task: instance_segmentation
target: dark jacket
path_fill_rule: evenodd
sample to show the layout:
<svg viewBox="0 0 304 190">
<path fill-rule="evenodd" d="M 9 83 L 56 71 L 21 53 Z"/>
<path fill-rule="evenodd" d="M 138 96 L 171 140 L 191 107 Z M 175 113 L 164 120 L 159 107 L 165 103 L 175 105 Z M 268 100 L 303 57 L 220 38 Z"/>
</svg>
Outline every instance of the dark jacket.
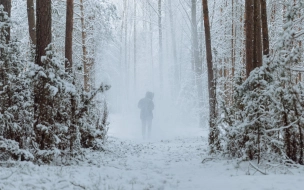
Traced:
<svg viewBox="0 0 304 190">
<path fill-rule="evenodd" d="M 154 95 L 152 92 L 147 92 L 146 95 L 146 97 L 141 99 L 138 104 L 138 108 L 142 109 L 141 110 L 140 114 L 140 118 L 143 120 L 151 120 L 153 119 L 153 115 L 152 111 L 154 108 L 154 104 L 152 100 Z"/>
</svg>

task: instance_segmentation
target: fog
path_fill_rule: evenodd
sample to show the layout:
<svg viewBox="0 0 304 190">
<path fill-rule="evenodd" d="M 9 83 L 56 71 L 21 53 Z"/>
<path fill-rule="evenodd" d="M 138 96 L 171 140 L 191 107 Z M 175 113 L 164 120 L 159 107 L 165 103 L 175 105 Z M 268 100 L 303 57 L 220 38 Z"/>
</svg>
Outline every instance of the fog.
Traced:
<svg viewBox="0 0 304 190">
<path fill-rule="evenodd" d="M 161 13 L 162 25 L 161 30 L 162 36 L 160 40 L 158 5 L 156 1 L 136 1 L 136 17 L 135 12 L 134 1 L 113 1 L 116 3 L 118 15 L 118 21 L 114 27 L 113 39 L 107 44 L 102 44 L 98 50 L 99 53 L 97 59 L 100 64 L 96 67 L 97 79 L 97 83 L 103 82 L 112 86 L 110 91 L 105 94 L 107 100 L 110 112 L 110 132 L 117 130 L 124 130 L 126 136 L 137 138 L 140 134 L 141 130 L 140 111 L 138 107 L 138 101 L 145 96 L 147 91 L 153 92 L 154 96 L 153 100 L 155 107 L 153 111 L 154 117 L 152 125 L 152 137 L 186 135 L 193 128 L 198 128 L 198 114 L 197 93 L 193 68 L 191 41 L 191 25 L 188 14 L 191 14 L 191 8 L 188 2 L 184 2 L 172 1 L 172 16 L 173 20 L 170 20 L 169 5 L 166 3 L 162 4 Z M 203 90 L 205 94 L 203 112 L 206 121 L 205 126 L 207 126 L 208 97 L 207 90 Z M 204 82 L 203 87 L 206 89 L 207 84 L 206 71 L 204 71 L 203 80 Z M 120 122 L 122 129 L 113 129 L 117 122 Z M 200 20 L 198 15 L 197 23 L 200 27 Z"/>
</svg>

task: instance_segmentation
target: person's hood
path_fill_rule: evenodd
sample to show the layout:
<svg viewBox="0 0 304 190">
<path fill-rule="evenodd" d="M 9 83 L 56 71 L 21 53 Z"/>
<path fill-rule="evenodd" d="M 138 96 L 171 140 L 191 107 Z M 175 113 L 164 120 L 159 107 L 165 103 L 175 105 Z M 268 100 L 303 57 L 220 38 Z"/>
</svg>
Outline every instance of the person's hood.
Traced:
<svg viewBox="0 0 304 190">
<path fill-rule="evenodd" d="M 154 93 L 150 92 L 146 92 L 146 98 L 148 98 L 152 100 L 154 96 Z"/>
</svg>

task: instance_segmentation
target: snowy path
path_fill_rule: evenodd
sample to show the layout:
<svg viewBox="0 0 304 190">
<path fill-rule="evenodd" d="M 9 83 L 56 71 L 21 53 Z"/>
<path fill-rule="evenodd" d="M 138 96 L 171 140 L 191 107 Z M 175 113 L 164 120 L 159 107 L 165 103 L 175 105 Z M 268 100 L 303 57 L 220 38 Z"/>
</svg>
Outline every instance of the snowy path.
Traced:
<svg viewBox="0 0 304 190">
<path fill-rule="evenodd" d="M 155 126 L 154 137 L 151 141 L 143 141 L 140 137 L 140 131 L 136 120 L 133 121 L 129 119 L 128 125 L 123 125 L 125 118 L 116 118 L 109 133 L 109 137 L 105 152 L 95 152 L 86 155 L 86 162 L 79 163 L 79 166 L 67 166 L 63 167 L 47 166 L 38 166 L 28 163 L 23 163 L 12 168 L 0 168 L 0 190 L 19 189 L 45 189 L 49 190 L 66 189 L 117 190 L 295 190 L 303 189 L 304 185 L 304 169 L 299 169 L 292 171 L 294 175 L 274 174 L 263 176 L 251 170 L 251 175 L 245 175 L 248 169 L 248 163 L 245 163 L 236 169 L 234 161 L 224 160 L 213 160 L 201 163 L 203 159 L 207 157 L 206 153 L 207 145 L 206 130 L 188 127 L 189 128 L 179 128 L 181 127 L 159 129 Z"/>
</svg>

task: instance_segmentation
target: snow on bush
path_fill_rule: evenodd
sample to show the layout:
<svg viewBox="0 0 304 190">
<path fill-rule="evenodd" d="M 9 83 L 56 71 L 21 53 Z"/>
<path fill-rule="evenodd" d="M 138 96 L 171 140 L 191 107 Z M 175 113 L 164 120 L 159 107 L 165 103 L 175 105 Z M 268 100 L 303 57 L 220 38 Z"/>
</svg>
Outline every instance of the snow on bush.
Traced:
<svg viewBox="0 0 304 190">
<path fill-rule="evenodd" d="M 232 157 L 242 158 L 246 160 L 257 159 L 259 163 L 261 159 L 289 164 L 304 164 L 303 155 L 304 144 L 303 133 L 304 94 L 303 83 L 293 69 L 300 62 L 302 49 L 295 29 L 297 20 L 302 18 L 298 18 L 298 13 L 302 11 L 304 7 L 303 3 L 300 2 L 295 5 L 288 3 L 286 4 L 287 10 L 285 17 L 285 24 L 275 52 L 272 56 L 264 59 L 264 65 L 251 72 L 250 76 L 243 82 L 240 76 L 236 78 L 234 86 L 234 102 L 229 108 L 223 100 L 220 106 L 220 116 L 218 120 L 218 125 L 222 130 L 222 135 L 221 142 L 223 149 L 223 153 Z"/>
</svg>

